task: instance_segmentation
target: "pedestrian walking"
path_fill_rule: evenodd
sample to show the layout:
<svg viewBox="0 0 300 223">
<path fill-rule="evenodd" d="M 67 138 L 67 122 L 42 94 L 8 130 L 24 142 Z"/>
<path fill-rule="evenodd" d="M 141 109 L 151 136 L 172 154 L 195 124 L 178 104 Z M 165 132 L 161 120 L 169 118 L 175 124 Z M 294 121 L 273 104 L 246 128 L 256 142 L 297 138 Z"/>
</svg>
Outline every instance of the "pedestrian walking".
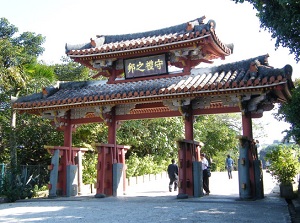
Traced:
<svg viewBox="0 0 300 223">
<path fill-rule="evenodd" d="M 169 191 L 172 192 L 173 185 L 174 183 L 174 191 L 177 191 L 178 185 L 178 166 L 175 162 L 175 159 L 171 159 L 171 165 L 170 163 L 167 170 L 170 181 L 169 184 Z"/>
<path fill-rule="evenodd" d="M 229 154 L 228 154 L 226 159 L 225 164 L 228 174 L 229 179 L 232 179 L 232 174 L 234 162 L 232 158 L 231 158 Z"/>
</svg>

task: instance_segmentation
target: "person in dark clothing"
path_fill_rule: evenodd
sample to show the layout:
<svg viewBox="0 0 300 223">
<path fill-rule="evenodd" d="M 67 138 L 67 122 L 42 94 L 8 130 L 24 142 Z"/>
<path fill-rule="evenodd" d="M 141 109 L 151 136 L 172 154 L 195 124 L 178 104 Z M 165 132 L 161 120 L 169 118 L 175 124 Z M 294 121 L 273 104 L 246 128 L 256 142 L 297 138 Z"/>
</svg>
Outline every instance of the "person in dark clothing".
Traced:
<svg viewBox="0 0 300 223">
<path fill-rule="evenodd" d="M 171 164 L 169 165 L 167 170 L 170 181 L 169 184 L 169 191 L 172 192 L 172 189 L 174 183 L 174 191 L 177 191 L 178 183 L 178 166 L 175 162 L 175 159 L 172 159 Z"/>
</svg>

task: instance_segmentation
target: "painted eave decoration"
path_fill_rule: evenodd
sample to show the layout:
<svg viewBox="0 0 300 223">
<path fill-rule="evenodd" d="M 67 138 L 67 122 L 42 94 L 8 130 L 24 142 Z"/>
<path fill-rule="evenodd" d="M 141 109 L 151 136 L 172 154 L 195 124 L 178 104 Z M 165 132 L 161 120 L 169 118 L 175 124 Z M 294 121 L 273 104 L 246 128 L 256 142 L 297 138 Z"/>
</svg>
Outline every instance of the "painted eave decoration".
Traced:
<svg viewBox="0 0 300 223">
<path fill-rule="evenodd" d="M 118 35 L 97 35 L 95 39 L 90 39 L 88 43 L 74 45 L 66 44 L 66 54 L 75 61 L 89 68 L 99 71 L 99 74 L 107 77 L 111 76 L 111 68 L 121 73 L 124 69 L 123 60 L 127 58 L 147 56 L 166 53 L 168 58 L 168 63 L 179 68 L 183 68 L 188 60 L 193 62 L 193 66 L 197 66 L 200 62 L 212 63 L 214 59 L 224 59 L 233 52 L 233 44 L 225 44 L 220 41 L 215 32 L 216 24 L 214 20 L 210 20 L 204 24 L 205 15 L 203 17 L 181 24 L 161 29 L 146 32 Z"/>
<path fill-rule="evenodd" d="M 141 105 L 152 103 L 157 103 L 158 107 L 163 111 L 170 111 L 174 109 L 178 111 L 179 107 L 185 103 L 192 104 L 193 108 L 202 110 L 214 108 L 238 107 L 242 111 L 261 112 L 273 109 L 273 104 L 287 101 L 291 96 L 291 90 L 294 86 L 291 78 L 292 74 L 292 68 L 289 64 L 281 68 L 274 68 L 268 65 L 268 55 L 264 55 L 237 62 L 209 68 L 198 68 L 192 69 L 190 75 L 174 76 L 130 82 L 117 82 L 109 85 L 106 81 L 91 81 L 71 82 L 61 83 L 55 87 L 46 87 L 42 92 L 20 98 L 13 104 L 13 108 L 18 111 L 46 116 L 52 118 L 60 115 L 63 116 L 67 110 L 77 111 L 84 110 L 80 117 L 94 116 L 100 113 L 109 112 L 112 107 L 120 108 L 119 113 L 126 114 L 130 114 L 142 112 Z"/>
</svg>

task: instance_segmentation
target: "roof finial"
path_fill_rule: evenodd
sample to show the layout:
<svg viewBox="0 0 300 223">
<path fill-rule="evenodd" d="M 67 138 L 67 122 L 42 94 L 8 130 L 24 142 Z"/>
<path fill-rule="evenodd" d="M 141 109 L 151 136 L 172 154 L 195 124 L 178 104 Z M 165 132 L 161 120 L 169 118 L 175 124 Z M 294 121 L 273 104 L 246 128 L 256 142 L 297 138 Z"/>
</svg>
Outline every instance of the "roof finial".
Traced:
<svg viewBox="0 0 300 223">
<path fill-rule="evenodd" d="M 90 41 L 92 47 L 96 47 L 95 39 L 94 41 L 91 37 L 90 39 L 91 43 Z"/>
</svg>

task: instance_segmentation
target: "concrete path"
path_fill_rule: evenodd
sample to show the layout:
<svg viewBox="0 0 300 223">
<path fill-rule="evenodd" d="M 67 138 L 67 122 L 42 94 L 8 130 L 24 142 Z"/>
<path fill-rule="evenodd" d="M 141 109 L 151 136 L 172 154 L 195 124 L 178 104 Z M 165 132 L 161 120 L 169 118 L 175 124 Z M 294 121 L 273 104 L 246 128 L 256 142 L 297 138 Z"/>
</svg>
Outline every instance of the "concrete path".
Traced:
<svg viewBox="0 0 300 223">
<path fill-rule="evenodd" d="M 212 176 L 210 179 L 210 185 L 211 195 L 199 198 L 177 199 L 177 192 L 168 192 L 168 179 L 160 180 L 147 183 L 128 188 L 127 194 L 119 197 L 96 198 L 92 195 L 74 197 L 68 198 L 64 197 L 53 199 L 35 199 L 19 201 L 15 203 L 8 203 L 0 204 L 0 222 L 74 222 L 99 222 L 108 223 L 121 222 L 128 223 L 132 222 L 136 223 L 149 222 L 198 222 L 213 223 L 220 222 L 224 223 L 228 222 L 232 223 L 236 222 L 275 223 L 286 223 L 291 222 L 286 201 L 278 196 L 278 187 L 275 182 L 269 174 L 264 172 L 264 186 L 265 198 L 254 201 L 241 201 L 239 197 L 237 172 L 234 172 L 233 179 L 229 180 L 226 172 L 220 173 L 212 172 Z"/>
</svg>

